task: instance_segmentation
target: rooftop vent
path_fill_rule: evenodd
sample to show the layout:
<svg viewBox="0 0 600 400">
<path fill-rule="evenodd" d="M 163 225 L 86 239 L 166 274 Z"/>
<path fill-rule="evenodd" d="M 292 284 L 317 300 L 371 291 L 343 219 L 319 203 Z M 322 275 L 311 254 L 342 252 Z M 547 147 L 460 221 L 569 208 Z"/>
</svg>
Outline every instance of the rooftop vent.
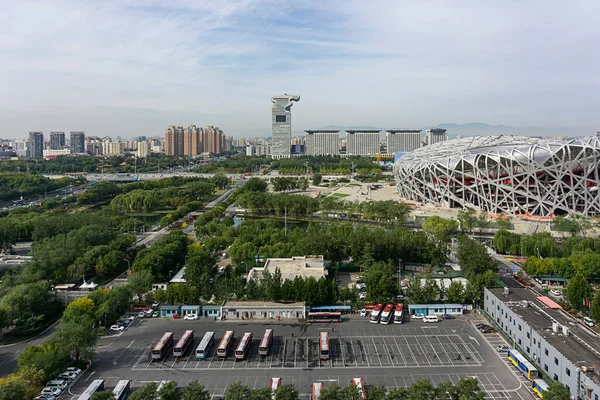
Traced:
<svg viewBox="0 0 600 400">
<path fill-rule="evenodd" d="M 521 306 L 525 308 L 529 306 L 529 302 L 526 300 L 522 300 L 521 302 Z"/>
<path fill-rule="evenodd" d="M 557 322 L 553 322 L 552 325 L 552 329 L 554 333 L 559 333 L 561 325 Z"/>
<path fill-rule="evenodd" d="M 503 291 L 504 295 L 508 295 L 510 294 L 510 290 L 509 287 L 504 287 Z"/>
<path fill-rule="evenodd" d="M 565 336 L 569 336 L 569 332 L 570 332 L 568 327 L 566 326 L 562 326 L 562 334 Z"/>
</svg>

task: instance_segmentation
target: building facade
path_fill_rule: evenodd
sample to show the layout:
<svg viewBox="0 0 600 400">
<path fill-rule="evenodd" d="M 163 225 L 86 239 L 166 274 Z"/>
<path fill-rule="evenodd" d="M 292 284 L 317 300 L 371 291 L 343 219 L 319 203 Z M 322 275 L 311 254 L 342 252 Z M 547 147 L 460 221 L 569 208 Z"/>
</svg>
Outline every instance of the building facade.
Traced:
<svg viewBox="0 0 600 400">
<path fill-rule="evenodd" d="M 143 141 L 139 141 L 137 144 L 136 152 L 136 156 L 140 158 L 144 158 L 149 157 L 152 151 L 152 142 L 145 140 Z"/>
<path fill-rule="evenodd" d="M 305 154 L 309 156 L 330 156 L 339 155 L 339 130 L 306 130 L 305 150 Z"/>
<path fill-rule="evenodd" d="M 82 154 L 86 152 L 85 139 L 85 135 L 83 131 L 70 131 L 70 149 L 72 154 Z"/>
<path fill-rule="evenodd" d="M 179 126 L 169 126 L 165 133 L 165 154 L 172 156 L 182 156 L 195 157 L 205 153 L 219 154 L 224 151 L 225 143 L 225 138 L 222 130 L 214 126 L 209 126 L 205 128 L 200 128 L 195 125 L 191 125 L 186 128 Z"/>
<path fill-rule="evenodd" d="M 374 156 L 380 153 L 380 130 L 346 130 L 346 156 Z"/>
<path fill-rule="evenodd" d="M 291 158 L 291 112 L 292 102 L 298 102 L 301 96 L 284 94 L 280 96 L 275 96 L 271 98 L 273 105 L 271 106 L 272 122 L 272 157 L 276 159 L 283 158 Z"/>
<path fill-rule="evenodd" d="M 169 126 L 165 133 L 165 154 L 171 156 L 181 156 L 185 155 L 184 148 L 184 130 L 182 126 Z"/>
<path fill-rule="evenodd" d="M 44 139 L 43 132 L 29 132 L 28 157 L 33 158 L 43 158 L 44 143 Z"/>
<path fill-rule="evenodd" d="M 393 154 L 397 152 L 409 152 L 421 147 L 421 130 L 392 129 L 393 130 L 386 130 L 386 154 Z"/>
<path fill-rule="evenodd" d="M 447 134 L 446 133 L 446 129 L 436 128 L 432 129 L 428 129 L 426 132 L 426 141 L 427 145 L 430 145 L 448 140 Z"/>
<path fill-rule="evenodd" d="M 63 132 L 58 132 L 54 131 L 50 133 L 50 143 L 49 150 L 61 150 L 65 148 L 66 142 L 65 133 Z"/>
</svg>

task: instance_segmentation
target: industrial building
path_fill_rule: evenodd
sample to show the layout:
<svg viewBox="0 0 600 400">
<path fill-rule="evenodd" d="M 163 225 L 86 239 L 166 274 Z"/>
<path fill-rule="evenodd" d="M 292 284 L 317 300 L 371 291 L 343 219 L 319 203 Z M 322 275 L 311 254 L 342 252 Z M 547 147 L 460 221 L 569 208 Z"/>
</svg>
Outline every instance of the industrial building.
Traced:
<svg viewBox="0 0 600 400">
<path fill-rule="evenodd" d="M 539 375 L 545 377 L 547 381 L 559 381 L 567 387 L 573 399 L 585 399 L 598 400 L 600 396 L 600 339 L 584 325 L 575 321 L 563 311 L 562 307 L 547 297 L 541 295 L 529 288 L 486 288 L 484 292 L 484 312 L 493 324 L 509 338 L 513 347 L 532 362 Z"/>
<path fill-rule="evenodd" d="M 339 135 L 339 130 L 306 130 L 306 135 L 305 154 L 309 156 L 332 156 L 339 155 L 340 140 Z"/>
</svg>

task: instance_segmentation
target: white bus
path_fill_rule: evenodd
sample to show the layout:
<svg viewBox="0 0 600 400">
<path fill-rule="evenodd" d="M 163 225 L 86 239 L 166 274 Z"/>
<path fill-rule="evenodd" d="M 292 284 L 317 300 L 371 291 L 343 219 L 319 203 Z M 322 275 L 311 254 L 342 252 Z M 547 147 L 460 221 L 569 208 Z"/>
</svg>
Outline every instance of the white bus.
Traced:
<svg viewBox="0 0 600 400">
<path fill-rule="evenodd" d="M 194 342 L 194 330 L 186 330 L 181 338 L 177 342 L 173 349 L 173 357 L 182 357 L 185 353 L 190 345 Z"/>
<path fill-rule="evenodd" d="M 362 378 L 352 378 L 352 384 L 357 388 L 359 395 L 362 399 L 363 400 L 367 400 L 366 396 L 366 392 Z"/>
<path fill-rule="evenodd" d="M 371 313 L 370 322 L 373 323 L 379 323 L 379 322 L 383 308 L 383 305 L 381 304 L 377 304 L 373 309 Z"/>
<path fill-rule="evenodd" d="M 267 356 L 269 353 L 272 339 L 273 335 L 273 329 L 266 329 L 261 340 L 259 344 L 258 353 L 261 356 Z"/>
<path fill-rule="evenodd" d="M 217 349 L 217 356 L 220 357 L 226 357 L 230 346 L 234 339 L 234 331 L 226 331 L 221 339 L 221 340 Z"/>
<path fill-rule="evenodd" d="M 318 399 L 320 396 L 321 392 L 323 389 L 323 384 L 319 382 L 320 383 L 313 383 L 312 386 L 312 391 L 311 400 L 318 400 Z"/>
<path fill-rule="evenodd" d="M 403 311 L 403 305 L 402 303 L 398 303 L 395 307 L 394 318 L 394 323 L 401 324 L 403 321 L 403 316 L 404 318 Z"/>
<path fill-rule="evenodd" d="M 389 305 L 385 305 L 383 310 L 381 314 L 380 321 L 381 324 L 388 324 L 392 321 L 394 312 L 394 306 L 391 304 L 387 304 Z"/>
<path fill-rule="evenodd" d="M 79 397 L 78 400 L 90 400 L 93 395 L 98 392 L 104 391 L 105 381 L 103 380 L 94 380 L 85 390 Z"/>
<path fill-rule="evenodd" d="M 173 332 L 166 332 L 152 349 L 151 356 L 152 360 L 158 360 L 162 358 L 165 354 L 166 350 L 169 348 L 173 341 Z"/>
<path fill-rule="evenodd" d="M 252 333 L 244 333 L 244 334 L 236 349 L 235 353 L 235 357 L 236 361 L 239 360 L 243 360 L 246 358 L 250 345 L 252 338 Z"/>
<path fill-rule="evenodd" d="M 329 343 L 329 337 L 328 332 L 320 332 L 319 344 L 320 356 L 320 360 L 327 360 L 330 358 Z"/>
<path fill-rule="evenodd" d="M 196 349 L 196 356 L 195 354 L 196 359 L 205 359 L 207 356 L 211 346 L 214 339 L 214 332 L 206 332 L 197 348 Z"/>
<path fill-rule="evenodd" d="M 122 400 L 126 399 L 129 393 L 131 381 L 129 380 L 120 380 L 115 387 L 112 392 L 115 399 L 116 400 Z"/>
<path fill-rule="evenodd" d="M 272 377 L 270 381 L 271 395 L 271 399 L 274 400 L 275 400 L 275 393 L 281 384 L 281 378 L 279 377 Z"/>
</svg>

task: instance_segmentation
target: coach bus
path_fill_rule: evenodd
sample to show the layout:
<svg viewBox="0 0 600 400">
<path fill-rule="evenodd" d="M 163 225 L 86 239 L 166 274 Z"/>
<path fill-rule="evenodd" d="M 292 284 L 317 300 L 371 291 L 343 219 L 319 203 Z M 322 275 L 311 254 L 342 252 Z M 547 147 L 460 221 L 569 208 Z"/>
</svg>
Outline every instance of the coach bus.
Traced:
<svg viewBox="0 0 600 400">
<path fill-rule="evenodd" d="M 379 323 L 383 307 L 383 305 L 381 304 L 377 304 L 373 309 L 371 313 L 370 322 L 373 323 Z"/>
<path fill-rule="evenodd" d="M 358 391 L 359 395 L 362 400 L 367 400 L 366 395 L 366 393 L 364 385 L 362 378 L 352 378 L 352 383 L 356 388 Z"/>
<path fill-rule="evenodd" d="M 403 321 L 403 316 L 404 318 L 403 311 L 403 305 L 402 303 L 398 303 L 395 307 L 394 318 L 394 323 L 401 324 Z"/>
<path fill-rule="evenodd" d="M 307 322 L 323 322 L 327 323 L 334 322 L 341 322 L 341 312 L 309 312 L 307 315 Z"/>
<path fill-rule="evenodd" d="M 323 384 L 319 382 L 320 383 L 313 383 L 312 386 L 312 391 L 311 400 L 318 400 L 318 399 L 320 396 L 321 392 L 323 389 Z"/>
<path fill-rule="evenodd" d="M 167 349 L 172 345 L 173 341 L 173 332 L 166 332 L 152 349 L 151 356 L 152 360 L 158 360 L 164 357 Z"/>
<path fill-rule="evenodd" d="M 388 324 L 393 320 L 394 310 L 394 306 L 391 304 L 387 304 L 389 305 L 385 305 L 381 314 L 380 321 L 381 324 Z"/>
<path fill-rule="evenodd" d="M 181 338 L 177 342 L 173 350 L 173 357 L 182 357 L 185 353 L 190 345 L 194 342 L 194 330 L 186 330 Z"/>
<path fill-rule="evenodd" d="M 351 312 L 351 306 L 343 305 L 332 305 L 330 306 L 314 306 L 310 307 L 309 311 L 312 312 L 339 312 L 343 314 L 350 314 Z"/>
<path fill-rule="evenodd" d="M 236 349 L 235 353 L 235 357 L 236 361 L 239 360 L 243 360 L 246 358 L 250 345 L 252 338 L 252 333 L 251 333 L 246 332 L 242 337 Z"/>
<path fill-rule="evenodd" d="M 538 378 L 538 371 L 521 353 L 514 349 L 510 349 L 508 353 L 508 358 L 512 363 L 514 365 L 519 369 L 528 380 L 532 381 Z"/>
<path fill-rule="evenodd" d="M 196 353 L 195 355 L 196 359 L 205 359 L 207 356 L 213 341 L 214 337 L 214 332 L 206 332 L 197 348 L 196 349 Z"/>
<path fill-rule="evenodd" d="M 275 400 L 276 393 L 275 395 L 276 390 L 280 387 L 281 383 L 281 378 L 279 377 L 274 377 L 270 379 L 271 398 L 273 400 Z"/>
<path fill-rule="evenodd" d="M 329 343 L 329 337 L 328 332 L 320 332 L 319 345 L 320 355 L 320 359 L 323 360 L 327 360 L 330 358 Z"/>
<path fill-rule="evenodd" d="M 259 344 L 258 353 L 261 356 L 267 356 L 269 353 L 273 336 L 273 329 L 266 329 Z"/>
<path fill-rule="evenodd" d="M 538 397 L 543 398 L 545 392 L 549 390 L 549 386 L 544 380 L 540 379 L 535 379 L 533 382 L 533 390 L 536 394 Z"/>
<path fill-rule="evenodd" d="M 234 339 L 234 331 L 226 331 L 221 339 L 221 340 L 217 349 L 217 356 L 220 357 L 226 357 L 230 346 Z"/>
<path fill-rule="evenodd" d="M 120 380 L 117 384 L 115 388 L 113 389 L 112 393 L 115 400 L 122 400 L 126 399 L 129 393 L 131 381 L 129 380 Z"/>
<path fill-rule="evenodd" d="M 104 391 L 105 381 L 103 380 L 94 380 L 85 390 L 79 397 L 78 400 L 90 400 L 95 393 Z"/>
</svg>

